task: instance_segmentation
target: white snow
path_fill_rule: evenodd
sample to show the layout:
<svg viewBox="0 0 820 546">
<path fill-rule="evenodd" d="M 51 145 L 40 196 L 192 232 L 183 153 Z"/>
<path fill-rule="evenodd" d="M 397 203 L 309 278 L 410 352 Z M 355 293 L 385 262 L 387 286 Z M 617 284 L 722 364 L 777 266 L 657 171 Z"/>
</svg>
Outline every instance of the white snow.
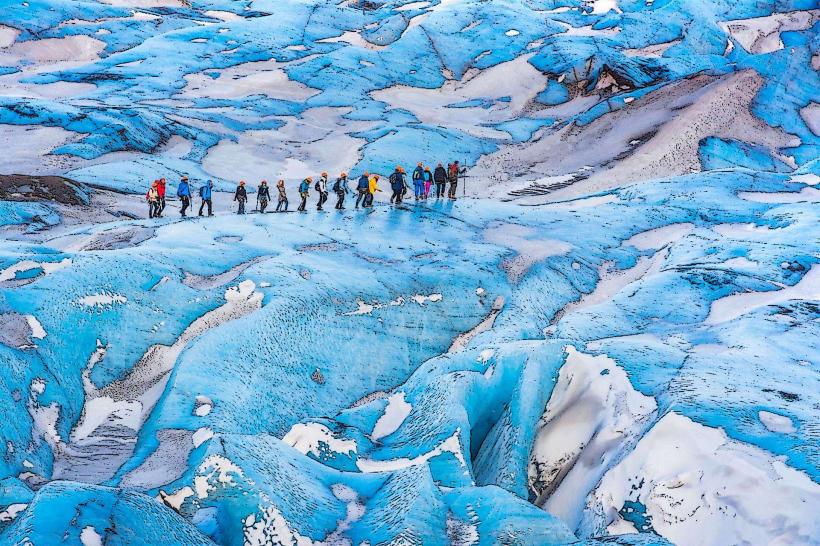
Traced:
<svg viewBox="0 0 820 546">
<path fill-rule="evenodd" d="M 588 502 L 603 520 L 598 524 L 614 533 L 622 520 L 618 512 L 627 500 L 637 501 L 643 504 L 656 532 L 678 546 L 717 544 L 811 544 L 818 536 L 817 508 L 820 504 L 820 486 L 803 473 L 788 466 L 780 459 L 756 447 L 730 439 L 723 430 L 706 427 L 672 411 L 663 417 L 640 441 L 632 452 L 606 473 Z"/>
<path fill-rule="evenodd" d="M 182 505 L 186 499 L 194 494 L 194 490 L 189 486 L 185 486 L 172 494 L 165 494 L 164 491 L 160 490 L 159 496 L 164 503 L 177 511 L 180 511 Z"/>
<path fill-rule="evenodd" d="M 539 495 L 536 502 L 574 528 L 579 523 L 587 494 L 593 489 L 610 462 L 615 460 L 626 447 L 630 440 L 638 436 L 654 416 L 657 408 L 655 400 L 640 393 L 633 388 L 625 371 L 606 355 L 594 356 L 582 353 L 572 346 L 568 346 L 566 362 L 560 370 L 558 380 L 539 424 L 532 450 L 528 472 L 530 484 Z"/>
<path fill-rule="evenodd" d="M 24 315 L 31 331 L 31 337 L 38 339 L 42 339 L 46 337 L 46 332 L 37 318 L 32 315 Z"/>
<path fill-rule="evenodd" d="M 785 48 L 780 35 L 784 31 L 804 30 L 811 27 L 818 19 L 819 10 L 811 11 L 798 11 L 782 13 L 775 13 L 768 16 L 722 22 L 718 24 L 747 51 L 756 54 L 770 53 Z"/>
<path fill-rule="evenodd" d="M 803 183 L 812 186 L 817 185 L 820 181 L 820 176 L 813 173 L 806 173 L 808 174 L 794 175 L 790 177 L 791 182 Z"/>
<path fill-rule="evenodd" d="M 101 307 L 115 304 L 122 304 L 128 301 L 126 297 L 118 294 L 108 293 L 97 293 L 99 294 L 88 295 L 76 300 L 79 304 L 90 307 L 96 306 L 97 307 Z"/>
<path fill-rule="evenodd" d="M 704 323 L 713 325 L 730 321 L 754 310 L 759 308 L 782 303 L 792 300 L 809 300 L 816 301 L 820 300 L 820 265 L 815 264 L 803 277 L 797 284 L 777 290 L 762 292 L 749 292 L 729 295 L 712 302 L 710 312 Z"/>
<path fill-rule="evenodd" d="M 71 436 L 72 441 L 80 441 L 86 439 L 101 425 L 105 423 L 120 425 L 128 428 L 134 431 L 138 431 L 141 424 L 141 418 L 143 407 L 139 401 L 116 401 L 108 396 L 100 396 L 95 398 L 87 399 L 80 419 L 72 431 Z"/>
<path fill-rule="evenodd" d="M 303 101 L 318 93 L 317 90 L 309 88 L 303 84 L 289 79 L 283 68 L 283 64 L 273 60 L 241 63 L 222 70 L 215 79 L 208 75 L 200 73 L 192 73 L 185 76 L 186 85 L 177 96 L 183 98 L 233 99 L 255 95 L 262 95 L 274 98 L 286 100 Z"/>
<path fill-rule="evenodd" d="M 401 458 L 384 460 L 366 459 L 359 459 L 355 462 L 360 471 L 368 473 L 375 472 L 391 472 L 425 463 L 430 459 L 448 452 L 452 453 L 460 463 L 466 472 L 467 466 L 462 453 L 459 439 L 460 427 L 453 434 L 432 450 L 426 453 L 417 456 L 413 458 Z"/>
<path fill-rule="evenodd" d="M 68 257 L 58 262 L 37 262 L 29 260 L 24 260 L 8 267 L 0 271 L 0 282 L 7 281 L 15 278 L 16 274 L 40 267 L 45 275 L 49 274 L 69 266 L 73 262 Z"/>
<path fill-rule="evenodd" d="M 414 295 L 411 299 L 421 306 L 424 306 L 425 302 L 429 301 L 430 302 L 440 302 L 443 298 L 442 294 L 435 293 L 427 296 L 418 294 Z"/>
<path fill-rule="evenodd" d="M 193 413 L 197 416 L 202 417 L 207 416 L 211 412 L 213 407 L 213 403 L 210 398 L 202 395 L 197 395 L 196 400 L 195 407 Z"/>
<path fill-rule="evenodd" d="M 505 31 L 505 35 L 511 37 L 518 36 L 520 33 L 521 32 L 515 29 L 511 29 L 506 32 Z"/>
<path fill-rule="evenodd" d="M 604 14 L 610 11 L 614 11 L 617 13 L 622 13 L 622 10 L 619 8 L 616 0 L 592 0 L 593 8 L 592 14 Z"/>
<path fill-rule="evenodd" d="M 498 315 L 503 309 L 505 304 L 505 300 L 503 296 L 497 296 L 493 303 L 490 313 L 477 325 L 469 331 L 460 334 L 456 337 L 447 352 L 450 353 L 460 351 L 466 348 L 471 340 L 478 334 L 491 328 L 493 325 Z"/>
<path fill-rule="evenodd" d="M 19 35 L 20 31 L 14 28 L 2 25 L 0 25 L 0 49 L 9 47 L 14 43 Z"/>
<path fill-rule="evenodd" d="M 39 403 L 38 397 L 44 393 L 46 388 L 46 381 L 40 378 L 36 378 L 31 381 L 27 409 L 36 427 L 39 432 L 53 450 L 61 449 L 62 439 L 57 429 L 57 425 L 60 414 L 60 406 L 56 401 L 44 406 Z"/>
<path fill-rule="evenodd" d="M 192 437 L 192 440 L 194 448 L 197 448 L 205 442 L 213 438 L 214 434 L 211 429 L 206 427 L 202 427 L 195 431 Z"/>
<path fill-rule="evenodd" d="M 726 223 L 722 224 L 718 224 L 711 227 L 712 230 L 721 235 L 726 237 L 747 238 L 751 235 L 756 234 L 770 233 L 773 230 L 767 226 L 758 226 L 752 223 Z"/>
<path fill-rule="evenodd" d="M 82 529 L 80 536 L 80 539 L 83 546 L 103 546 L 102 538 L 97 531 L 93 526 L 87 526 Z"/>
<path fill-rule="evenodd" d="M 234 302 L 246 299 L 253 293 L 256 287 L 254 281 L 250 280 L 244 280 L 236 286 L 228 288 L 225 293 L 225 300 L 228 302 Z"/>
<path fill-rule="evenodd" d="M 408 110 L 423 123 L 457 129 L 480 138 L 510 139 L 508 133 L 486 126 L 490 124 L 509 120 L 523 114 L 537 94 L 544 89 L 547 77 L 527 62 L 532 55 L 528 54 L 477 72 L 474 76 L 448 81 L 440 88 L 430 89 L 402 86 L 395 86 L 372 92 L 371 96 L 396 108 Z M 451 105 L 480 97 L 489 98 L 512 97 L 511 102 L 496 102 L 490 109 L 479 106 L 459 108 L 456 116 Z"/>
<path fill-rule="evenodd" d="M 792 421 L 789 417 L 762 410 L 758 412 L 758 416 L 762 424 L 769 430 L 776 433 L 791 434 L 797 431 Z"/>
<path fill-rule="evenodd" d="M 820 202 L 820 190 L 812 187 L 805 187 L 799 192 L 741 192 L 737 195 L 743 199 L 756 202 L 765 203 L 781 204 L 807 202 Z"/>
<path fill-rule="evenodd" d="M 294 530 L 278 509 L 271 505 L 264 508 L 260 506 L 261 515 L 258 521 L 255 514 L 248 515 L 243 521 L 243 546 L 251 546 L 289 545 L 294 546 L 319 546 L 325 543 L 315 542 Z"/>
<path fill-rule="evenodd" d="M 4 511 L 0 511 L 0 522 L 5 523 L 11 522 L 13 520 L 19 515 L 19 513 L 26 509 L 28 505 L 23 503 L 14 503 L 5 507 Z"/>
<path fill-rule="evenodd" d="M 365 314 L 370 315 L 376 306 L 367 303 L 361 300 L 357 300 L 358 309 L 343 314 L 346 316 L 364 315 Z"/>
<path fill-rule="evenodd" d="M 515 251 L 517 255 L 502 262 L 501 267 L 506 271 L 511 282 L 516 283 L 522 279 L 533 265 L 549 257 L 566 254 L 572 249 L 571 245 L 564 241 L 554 239 L 538 238 L 538 234 L 532 227 L 508 223 L 498 223 L 484 230 L 484 240 L 490 243 L 509 248 Z"/>
<path fill-rule="evenodd" d="M 637 234 L 624 241 L 623 246 L 632 246 L 640 250 L 646 250 L 659 249 L 679 240 L 693 231 L 694 225 L 690 223 L 677 223 L 646 231 Z"/>
<path fill-rule="evenodd" d="M 354 440 L 337 439 L 327 427 L 319 423 L 297 423 L 291 427 L 290 431 L 282 438 L 282 441 L 304 454 L 311 453 L 318 457 L 321 453 L 321 444 L 325 445 L 328 450 L 342 454 L 357 453 L 357 446 Z"/>
<path fill-rule="evenodd" d="M 387 405 L 382 416 L 376 422 L 370 436 L 373 441 L 378 440 L 395 432 L 402 424 L 409 415 L 412 410 L 412 405 L 406 402 L 404 392 L 399 392 L 389 395 Z"/>
<path fill-rule="evenodd" d="M 244 473 L 239 467 L 226 457 L 216 454 L 211 454 L 200 465 L 197 470 L 197 475 L 194 479 L 194 489 L 199 499 L 203 499 L 207 498 L 210 492 L 215 490 L 217 486 L 237 486 L 233 476 L 243 477 Z"/>
<path fill-rule="evenodd" d="M 605 194 L 607 195 L 596 196 L 577 199 L 566 201 L 560 201 L 546 204 L 544 207 L 552 210 L 569 210 L 569 211 L 600 206 L 600 205 L 619 201 L 618 195 L 612 194 Z"/>
</svg>

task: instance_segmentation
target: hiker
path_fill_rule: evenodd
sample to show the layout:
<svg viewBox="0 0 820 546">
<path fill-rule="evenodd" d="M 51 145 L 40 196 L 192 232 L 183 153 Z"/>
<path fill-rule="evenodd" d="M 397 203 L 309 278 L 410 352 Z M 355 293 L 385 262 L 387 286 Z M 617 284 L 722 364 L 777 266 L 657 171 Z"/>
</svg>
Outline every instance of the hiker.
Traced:
<svg viewBox="0 0 820 546">
<path fill-rule="evenodd" d="M 201 204 L 198 212 L 198 216 L 203 216 L 203 210 L 206 204 L 208 209 L 208 216 L 213 216 L 212 209 L 212 194 L 213 182 L 209 179 L 204 185 L 199 188 L 199 195 L 201 199 Z"/>
<path fill-rule="evenodd" d="M 276 209 L 276 212 L 280 212 L 280 210 L 284 203 L 284 208 L 281 212 L 288 212 L 288 201 L 285 188 L 285 181 L 280 179 L 277 183 L 278 197 L 278 201 Z"/>
<path fill-rule="evenodd" d="M 402 166 L 397 166 L 394 172 L 391 174 L 389 179 L 391 188 L 393 192 L 390 199 L 390 203 L 393 204 L 400 205 L 406 188 L 404 180 L 404 174 Z"/>
<path fill-rule="evenodd" d="M 151 185 L 148 190 L 146 194 L 146 199 L 148 203 L 149 207 L 149 218 L 159 217 L 159 208 L 158 185 L 158 181 L 155 180 Z"/>
<path fill-rule="evenodd" d="M 245 214 L 245 203 L 247 200 L 247 192 L 245 186 L 245 180 L 240 181 L 235 193 L 234 201 L 238 201 L 238 210 L 237 214 Z"/>
<path fill-rule="evenodd" d="M 373 208 L 374 197 L 376 192 L 381 192 L 382 190 L 378 188 L 379 175 L 375 174 L 369 179 L 368 186 L 368 192 L 364 208 Z"/>
<path fill-rule="evenodd" d="M 321 211 L 323 210 L 322 206 L 326 201 L 328 197 L 327 184 L 327 178 L 328 174 L 325 172 L 323 172 L 320 177 L 317 181 L 315 185 L 315 189 L 319 194 L 319 200 L 317 204 L 317 211 Z"/>
<path fill-rule="evenodd" d="M 347 173 L 343 172 L 339 176 L 333 186 L 333 189 L 337 196 L 337 202 L 335 206 L 336 210 L 345 210 L 343 205 L 346 194 L 350 192 L 348 185 Z"/>
<path fill-rule="evenodd" d="M 166 182 L 165 178 L 160 178 L 157 182 L 158 205 L 157 210 L 154 217 L 161 217 L 166 205 Z"/>
<path fill-rule="evenodd" d="M 433 175 L 433 179 L 436 185 L 436 199 L 444 197 L 445 193 L 444 189 L 446 184 L 447 178 L 447 173 L 442 164 L 443 163 L 438 163 Z"/>
<path fill-rule="evenodd" d="M 429 197 L 430 191 L 433 181 L 433 175 L 429 167 L 426 166 L 424 169 L 424 177 L 423 198 L 425 200 Z"/>
<path fill-rule="evenodd" d="M 359 208 L 359 204 L 363 201 L 366 205 L 368 192 L 369 184 L 369 172 L 364 172 L 358 181 L 357 185 L 357 189 L 358 193 L 355 205 L 355 208 Z"/>
<path fill-rule="evenodd" d="M 456 161 L 448 165 L 448 177 L 450 184 L 448 195 L 448 199 L 455 200 L 456 198 L 456 190 L 458 181 L 458 177 L 467 170 L 459 167 L 459 161 Z"/>
<path fill-rule="evenodd" d="M 260 213 L 264 213 L 267 207 L 270 200 L 270 194 L 269 187 L 266 181 L 262 180 L 258 189 L 257 190 L 257 200 Z"/>
<path fill-rule="evenodd" d="M 301 212 L 305 211 L 306 204 L 309 193 L 310 186 L 312 182 L 312 177 L 308 177 L 300 183 L 299 190 L 300 195 L 302 200 L 300 205 L 297 210 Z"/>
<path fill-rule="evenodd" d="M 424 174 L 423 163 L 419 162 L 417 166 L 413 172 L 412 177 L 414 189 L 414 200 L 417 201 L 420 199 L 423 199 L 424 191 Z"/>
<path fill-rule="evenodd" d="M 190 200 L 191 194 L 187 176 L 183 176 L 178 186 L 177 195 L 180 199 L 182 206 L 180 213 L 181 217 L 186 218 L 186 211 L 190 204 Z"/>
</svg>

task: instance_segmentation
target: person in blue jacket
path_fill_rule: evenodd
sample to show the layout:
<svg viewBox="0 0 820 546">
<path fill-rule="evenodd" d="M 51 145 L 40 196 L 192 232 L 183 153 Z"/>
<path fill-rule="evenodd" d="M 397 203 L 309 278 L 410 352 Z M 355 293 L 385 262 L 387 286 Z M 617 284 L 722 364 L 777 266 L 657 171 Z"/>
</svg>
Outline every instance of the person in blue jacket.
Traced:
<svg viewBox="0 0 820 546">
<path fill-rule="evenodd" d="M 302 200 L 300 205 L 297 210 L 303 212 L 305 211 L 306 204 L 308 196 L 309 196 L 310 186 L 312 182 L 312 177 L 308 177 L 300 183 L 299 190 L 300 196 Z"/>
<path fill-rule="evenodd" d="M 177 195 L 180 199 L 182 206 L 180 211 L 181 217 L 186 217 L 186 211 L 190 204 L 191 194 L 187 176 L 183 176 L 178 186 Z"/>
<path fill-rule="evenodd" d="M 413 172 L 412 177 L 414 188 L 414 196 L 416 202 L 421 198 L 423 198 L 424 192 L 424 182 L 425 178 L 423 166 L 423 162 L 419 162 L 416 168 Z"/>
<path fill-rule="evenodd" d="M 365 171 L 358 180 L 357 185 L 357 191 L 358 193 L 355 205 L 355 208 L 359 208 L 360 203 L 364 202 L 366 204 L 369 191 L 369 173 Z"/>
<path fill-rule="evenodd" d="M 209 179 L 204 185 L 199 188 L 199 194 L 202 201 L 199 209 L 198 216 L 203 216 L 203 210 L 207 203 L 208 212 L 208 216 L 213 216 L 212 209 L 212 194 L 213 182 Z"/>
<path fill-rule="evenodd" d="M 404 179 L 404 170 L 401 166 L 397 166 L 394 172 L 390 176 L 390 184 L 393 192 L 390 199 L 390 204 L 394 203 L 398 205 L 402 203 L 402 200 L 406 187 Z"/>
</svg>

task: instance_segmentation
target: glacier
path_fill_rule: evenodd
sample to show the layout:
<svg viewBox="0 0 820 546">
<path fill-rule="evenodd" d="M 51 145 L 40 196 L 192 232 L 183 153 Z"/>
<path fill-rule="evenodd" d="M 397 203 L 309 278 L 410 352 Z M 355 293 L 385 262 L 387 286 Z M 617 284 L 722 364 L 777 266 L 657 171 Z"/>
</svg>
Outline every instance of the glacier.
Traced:
<svg viewBox="0 0 820 546">
<path fill-rule="evenodd" d="M 431 0 L 419 1 L 197 0 L 8 0 L 0 12 L 0 311 L 0 544 L 360 545 L 629 544 L 820 544 L 820 81 L 820 11 L 813 1 L 637 0 Z M 384 172 L 418 162 L 460 160 L 470 168 L 456 200 L 326 213 L 233 215 L 228 193 L 239 179 L 285 178 L 293 206 L 297 179 L 323 171 Z M 215 181 L 216 217 L 179 220 L 173 198 L 166 218 L 148 220 L 142 195 L 152 178 Z"/>
</svg>

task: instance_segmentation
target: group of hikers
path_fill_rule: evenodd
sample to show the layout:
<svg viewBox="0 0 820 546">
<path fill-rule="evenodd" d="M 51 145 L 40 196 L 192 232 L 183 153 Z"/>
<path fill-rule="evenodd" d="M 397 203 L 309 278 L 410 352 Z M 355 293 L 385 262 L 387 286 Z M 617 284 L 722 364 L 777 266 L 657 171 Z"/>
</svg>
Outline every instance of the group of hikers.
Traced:
<svg viewBox="0 0 820 546">
<path fill-rule="evenodd" d="M 420 162 L 413 171 L 409 183 L 407 173 L 398 165 L 388 179 L 391 192 L 390 204 L 400 205 L 412 186 L 415 201 L 429 199 L 434 185 L 436 199 L 448 198 L 455 201 L 458 178 L 466 172 L 457 160 L 445 167 L 439 162 L 434 170 Z M 331 190 L 337 195 L 336 210 L 344 210 L 345 197 L 354 192 L 349 186 L 347 173 L 342 172 L 333 184 L 329 184 L 328 173 L 323 172 L 314 183 L 313 177 L 304 178 L 297 188 L 301 201 L 297 210 L 305 212 L 311 189 L 318 194 L 317 210 L 322 211 Z M 372 208 L 376 192 L 383 192 L 379 185 L 380 175 L 364 172 L 357 180 L 355 189 L 355 208 Z M 149 208 L 149 218 L 162 218 L 166 205 L 166 180 L 162 178 L 153 182 L 146 195 Z M 197 189 L 201 202 L 197 215 L 202 216 L 207 207 L 207 216 L 213 216 L 213 182 L 209 180 Z M 192 192 L 188 177 L 183 175 L 176 192 L 181 204 L 180 215 L 184 218 L 191 204 Z M 272 199 L 269 185 L 264 179 L 257 188 L 256 195 L 259 212 L 264 213 Z M 237 214 L 245 214 L 245 207 L 248 200 L 248 193 L 245 181 L 240 181 L 235 191 L 233 201 L 238 204 Z M 278 194 L 275 212 L 287 212 L 289 204 L 284 180 L 279 180 L 276 185 Z"/>
</svg>

